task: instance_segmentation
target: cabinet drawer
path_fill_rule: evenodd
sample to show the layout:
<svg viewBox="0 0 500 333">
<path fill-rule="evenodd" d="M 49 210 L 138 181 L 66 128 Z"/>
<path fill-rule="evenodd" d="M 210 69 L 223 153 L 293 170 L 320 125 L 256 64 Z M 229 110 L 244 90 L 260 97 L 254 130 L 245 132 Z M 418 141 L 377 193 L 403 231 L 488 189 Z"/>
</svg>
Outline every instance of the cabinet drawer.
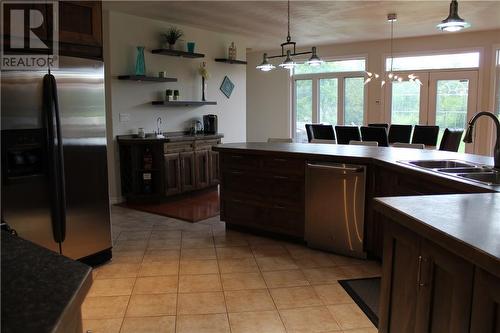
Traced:
<svg viewBox="0 0 500 333">
<path fill-rule="evenodd" d="M 165 154 L 176 153 L 184 152 L 193 150 L 193 144 L 190 142 L 180 142 L 176 143 L 165 143 L 164 146 L 164 152 Z"/>
<path fill-rule="evenodd" d="M 283 158 L 273 157 L 271 158 L 264 158 L 262 162 L 262 167 L 265 172 L 271 173 L 274 175 L 279 175 L 302 176 L 305 174 L 305 161 L 300 159 Z"/>
<path fill-rule="evenodd" d="M 245 225 L 252 226 L 256 226 L 263 221 L 265 221 L 267 213 L 267 209 L 265 207 L 258 205 L 249 203 L 243 200 L 231 199 L 223 201 L 224 210 L 225 217 L 230 217 L 230 223 L 240 224 Z"/>
<path fill-rule="evenodd" d="M 304 194 L 305 188 L 304 181 L 295 179 L 293 177 L 283 176 L 278 176 L 274 175 L 270 180 L 270 184 L 268 192 L 272 202 L 291 205 L 295 205 L 296 209 L 302 208 L 303 210 L 304 204 Z"/>
<path fill-rule="evenodd" d="M 223 184 L 226 194 L 233 193 L 245 194 L 252 197 L 256 197 L 263 200 L 269 196 L 269 192 L 270 184 L 269 180 L 261 177 L 256 177 L 254 173 L 250 171 L 245 171 L 229 170 L 224 172 L 223 177 Z"/>
<path fill-rule="evenodd" d="M 213 140 L 205 140 L 195 141 L 194 144 L 194 149 L 197 150 L 202 150 L 204 149 L 211 150 L 212 147 L 220 143 L 220 141 L 219 139 L 215 139 Z"/>
<path fill-rule="evenodd" d="M 261 165 L 260 160 L 258 157 L 252 155 L 234 154 L 221 154 L 222 162 L 221 166 L 225 169 L 249 170 L 252 169 L 259 169 Z"/>
<path fill-rule="evenodd" d="M 303 211 L 298 211 L 289 206 L 283 205 L 284 206 L 275 205 L 268 210 L 267 219 L 269 227 L 278 232 L 295 236 L 299 236 L 302 237 L 304 233 L 305 216 Z"/>
</svg>

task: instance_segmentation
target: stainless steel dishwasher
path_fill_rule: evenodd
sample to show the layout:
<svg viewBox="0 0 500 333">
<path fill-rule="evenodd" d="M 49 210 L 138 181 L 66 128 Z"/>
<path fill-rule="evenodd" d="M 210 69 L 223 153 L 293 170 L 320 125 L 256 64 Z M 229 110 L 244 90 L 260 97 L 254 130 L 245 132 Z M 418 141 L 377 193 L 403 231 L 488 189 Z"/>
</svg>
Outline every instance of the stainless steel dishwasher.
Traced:
<svg viewBox="0 0 500 333">
<path fill-rule="evenodd" d="M 308 163 L 306 170 L 306 212 L 305 239 L 309 247 L 326 250 L 345 255 L 360 258 L 366 258 L 366 254 L 363 250 L 364 216 L 365 196 L 365 183 L 366 167 L 360 165 L 325 163 Z"/>
</svg>

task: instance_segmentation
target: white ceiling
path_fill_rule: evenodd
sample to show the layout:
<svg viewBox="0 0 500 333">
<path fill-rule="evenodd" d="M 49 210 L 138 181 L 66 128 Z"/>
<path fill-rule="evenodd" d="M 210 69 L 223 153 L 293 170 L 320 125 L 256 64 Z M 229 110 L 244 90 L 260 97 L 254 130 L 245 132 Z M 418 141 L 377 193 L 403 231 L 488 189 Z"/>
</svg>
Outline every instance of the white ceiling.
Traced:
<svg viewBox="0 0 500 333">
<path fill-rule="evenodd" d="M 421 1 L 291 1 L 291 37 L 301 46 L 305 46 L 384 39 L 388 38 L 389 28 L 386 19 L 387 13 L 397 12 L 398 20 L 395 26 L 395 38 L 440 34 L 434 26 L 448 15 L 449 0 Z M 270 49 L 275 48 L 285 39 L 287 26 L 286 1 L 105 1 L 105 8 L 117 11 L 205 29 L 212 31 L 241 35 L 248 38 L 250 47 L 254 50 Z M 459 15 L 473 25 L 467 31 L 487 30 L 500 28 L 500 1 L 459 1 Z"/>
</svg>

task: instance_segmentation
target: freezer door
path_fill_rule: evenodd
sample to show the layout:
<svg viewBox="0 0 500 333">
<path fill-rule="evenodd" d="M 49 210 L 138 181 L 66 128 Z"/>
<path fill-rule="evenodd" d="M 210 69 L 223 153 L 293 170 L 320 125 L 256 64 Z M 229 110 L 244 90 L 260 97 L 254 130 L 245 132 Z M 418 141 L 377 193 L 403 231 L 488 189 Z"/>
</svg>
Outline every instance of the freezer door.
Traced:
<svg viewBox="0 0 500 333">
<path fill-rule="evenodd" d="M 107 249 L 111 248 L 111 237 L 107 169 L 105 118 L 104 67 L 102 62 L 78 58 L 60 57 L 60 69 L 53 71 L 57 84 L 57 89 L 62 130 L 66 194 L 66 238 L 62 245 L 62 254 L 74 259 L 80 259 Z"/>
<path fill-rule="evenodd" d="M 46 171 L 47 155 L 44 150 L 45 139 L 42 121 L 42 77 L 47 72 L 7 71 L 2 71 L 1 80 L 1 95 L 2 155 L 2 183 L 1 198 L 2 218 L 13 228 L 18 232 L 19 236 L 52 250 L 59 252 L 59 244 L 54 241 L 50 205 L 48 193 L 49 185 Z"/>
</svg>

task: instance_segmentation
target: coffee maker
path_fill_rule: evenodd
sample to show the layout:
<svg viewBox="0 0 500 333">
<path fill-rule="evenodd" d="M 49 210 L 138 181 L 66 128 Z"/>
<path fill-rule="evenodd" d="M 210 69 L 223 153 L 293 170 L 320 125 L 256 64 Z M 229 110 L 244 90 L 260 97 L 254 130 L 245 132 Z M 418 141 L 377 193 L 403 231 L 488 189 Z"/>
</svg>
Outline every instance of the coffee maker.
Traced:
<svg viewBox="0 0 500 333">
<path fill-rule="evenodd" d="M 212 114 L 208 114 L 203 116 L 204 132 L 206 134 L 217 134 L 218 128 L 218 124 L 217 115 Z"/>
</svg>

